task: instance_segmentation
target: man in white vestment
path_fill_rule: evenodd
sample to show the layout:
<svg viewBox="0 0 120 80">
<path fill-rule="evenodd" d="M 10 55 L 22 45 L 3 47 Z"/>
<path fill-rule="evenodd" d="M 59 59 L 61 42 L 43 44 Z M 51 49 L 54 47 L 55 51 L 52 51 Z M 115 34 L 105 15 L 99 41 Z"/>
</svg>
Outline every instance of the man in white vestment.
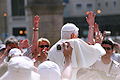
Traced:
<svg viewBox="0 0 120 80">
<path fill-rule="evenodd" d="M 61 44 L 64 42 L 70 42 L 71 45 L 73 49 L 72 54 L 72 70 L 73 68 L 72 76 L 71 80 L 76 80 L 76 75 L 79 69 L 83 68 L 87 68 L 92 65 L 97 61 L 95 60 L 98 60 L 100 56 L 105 54 L 105 50 L 103 49 L 99 43 L 97 43 L 94 45 L 89 45 L 85 42 L 82 40 L 78 38 L 78 30 L 79 30 L 75 25 L 71 23 L 68 23 L 64 25 L 61 30 L 61 38 L 56 44 L 52 46 L 48 54 L 48 59 L 52 61 L 53 61 L 58 64 L 62 72 L 64 64 L 64 61 L 63 48 Z M 66 46 L 67 48 L 67 45 Z"/>
</svg>

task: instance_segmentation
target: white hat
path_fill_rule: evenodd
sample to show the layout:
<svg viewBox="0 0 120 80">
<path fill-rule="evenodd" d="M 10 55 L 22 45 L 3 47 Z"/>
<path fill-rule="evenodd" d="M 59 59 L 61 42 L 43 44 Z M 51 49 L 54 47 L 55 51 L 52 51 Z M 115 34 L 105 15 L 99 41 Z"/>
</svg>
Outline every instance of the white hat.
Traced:
<svg viewBox="0 0 120 80">
<path fill-rule="evenodd" d="M 61 30 L 61 39 L 69 39 L 72 33 L 78 34 L 79 28 L 75 27 L 77 26 L 72 23 L 68 23 L 64 25 Z"/>
<path fill-rule="evenodd" d="M 38 66 L 38 70 L 37 71 L 40 75 L 40 79 L 43 80 L 61 80 L 61 73 L 58 65 L 55 63 L 51 61 L 46 61 L 42 63 Z"/>
<path fill-rule="evenodd" d="M 40 75 L 36 73 L 33 71 L 34 65 L 34 64 L 31 59 L 27 58 L 29 57 L 21 56 L 18 56 L 11 58 L 8 64 L 8 70 L 1 78 L 1 80 L 40 80 Z"/>
<path fill-rule="evenodd" d="M 80 29 L 76 27 L 77 26 L 72 23 L 68 23 L 66 24 L 62 27 L 61 31 L 78 31 Z"/>
<path fill-rule="evenodd" d="M 0 44 L 0 50 L 4 49 L 5 48 L 6 48 L 5 44 Z"/>
<path fill-rule="evenodd" d="M 7 56 L 12 56 L 14 53 L 14 56 L 18 56 L 22 55 L 21 50 L 17 48 L 14 48 L 9 51 L 9 55 Z"/>
</svg>

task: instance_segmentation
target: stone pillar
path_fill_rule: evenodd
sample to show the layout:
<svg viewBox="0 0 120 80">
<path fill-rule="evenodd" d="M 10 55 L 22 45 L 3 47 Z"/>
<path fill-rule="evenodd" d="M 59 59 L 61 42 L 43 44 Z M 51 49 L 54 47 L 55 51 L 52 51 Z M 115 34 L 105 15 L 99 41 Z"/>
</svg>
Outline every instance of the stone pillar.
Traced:
<svg viewBox="0 0 120 80">
<path fill-rule="evenodd" d="M 57 42 L 60 38 L 60 35 L 62 34 L 60 34 L 62 26 L 63 26 L 63 15 L 64 5 L 63 5 L 61 0 L 32 0 L 28 3 L 28 7 L 31 9 L 33 18 L 34 18 L 35 15 L 39 15 L 40 17 L 39 32 L 39 39 L 40 37 L 44 37 L 48 39 L 49 39 L 52 45 Z"/>
<path fill-rule="evenodd" d="M 0 0 L 0 38 L 3 42 L 4 41 L 6 37 L 5 34 L 7 34 L 7 27 L 6 29 L 7 25 L 7 1 L 5 0 Z M 6 15 L 4 15 L 5 12 Z"/>
</svg>

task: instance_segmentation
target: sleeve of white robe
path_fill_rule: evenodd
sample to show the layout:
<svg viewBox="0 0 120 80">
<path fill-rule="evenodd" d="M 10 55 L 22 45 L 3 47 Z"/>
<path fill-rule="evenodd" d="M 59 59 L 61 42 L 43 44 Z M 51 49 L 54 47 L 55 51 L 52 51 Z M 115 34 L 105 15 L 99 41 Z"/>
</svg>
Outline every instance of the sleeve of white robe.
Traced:
<svg viewBox="0 0 120 80">
<path fill-rule="evenodd" d="M 74 46 L 76 58 L 77 63 L 79 67 L 88 67 L 94 64 L 96 61 L 97 59 L 98 61 L 99 57 L 105 54 L 105 51 L 99 43 L 97 43 L 94 45 L 88 45 L 87 43 L 80 39 L 74 39 Z M 73 59 L 72 61 L 74 61 Z"/>
</svg>

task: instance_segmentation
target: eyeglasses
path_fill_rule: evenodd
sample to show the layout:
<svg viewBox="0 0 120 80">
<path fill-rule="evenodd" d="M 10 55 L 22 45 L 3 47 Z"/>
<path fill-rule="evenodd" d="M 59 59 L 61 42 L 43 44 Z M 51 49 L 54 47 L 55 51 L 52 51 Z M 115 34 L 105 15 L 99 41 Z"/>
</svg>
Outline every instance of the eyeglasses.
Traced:
<svg viewBox="0 0 120 80">
<path fill-rule="evenodd" d="M 111 50 L 111 48 L 107 47 L 102 47 L 106 50 Z"/>
<path fill-rule="evenodd" d="M 47 47 L 48 49 L 49 45 L 41 45 L 38 47 L 42 48 Z"/>
</svg>

